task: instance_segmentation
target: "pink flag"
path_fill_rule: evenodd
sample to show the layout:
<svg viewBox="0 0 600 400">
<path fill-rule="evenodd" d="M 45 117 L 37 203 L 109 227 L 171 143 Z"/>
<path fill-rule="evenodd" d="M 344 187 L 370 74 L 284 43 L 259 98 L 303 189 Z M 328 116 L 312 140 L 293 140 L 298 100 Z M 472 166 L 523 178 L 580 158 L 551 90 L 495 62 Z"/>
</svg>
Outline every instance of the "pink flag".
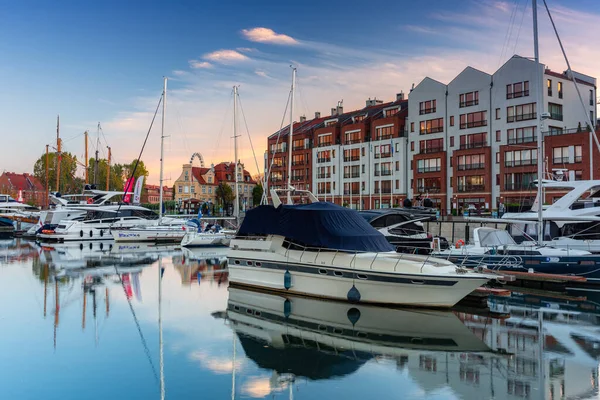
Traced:
<svg viewBox="0 0 600 400">
<path fill-rule="evenodd" d="M 123 200 L 126 204 L 131 202 L 131 196 L 133 189 L 134 184 L 135 182 L 133 177 L 126 181 L 124 188 L 125 195 L 124 195 Z"/>
</svg>

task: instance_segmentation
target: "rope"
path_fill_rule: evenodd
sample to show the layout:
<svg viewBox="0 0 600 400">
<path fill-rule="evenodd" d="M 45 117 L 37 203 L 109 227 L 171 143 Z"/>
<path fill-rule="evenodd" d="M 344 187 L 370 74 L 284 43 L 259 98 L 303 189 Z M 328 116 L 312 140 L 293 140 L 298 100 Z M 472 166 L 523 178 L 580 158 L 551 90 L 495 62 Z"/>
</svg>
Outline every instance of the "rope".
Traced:
<svg viewBox="0 0 600 400">
<path fill-rule="evenodd" d="M 223 131 L 224 129 L 225 123 L 229 114 L 230 107 L 233 96 L 231 96 L 230 95 L 228 104 L 226 108 L 226 111 L 224 115 L 218 137 L 217 136 L 217 141 L 216 145 L 213 149 L 212 156 L 211 158 L 214 160 L 217 149 L 219 149 L 220 140 L 223 135 Z M 233 93 L 233 88 L 232 91 Z"/>
<path fill-rule="evenodd" d="M 258 163 L 254 149 L 247 122 L 241 101 L 241 99 L 238 91 L 238 100 L 243 119 L 248 136 L 252 152 L 253 152 L 254 160 L 256 165 L 257 171 L 257 172 L 260 176 L 260 171 Z"/>
<path fill-rule="evenodd" d="M 140 160 L 147 142 L 150 133 L 157 114 L 161 103 L 164 97 L 164 91 L 159 99 L 156 109 L 149 128 L 144 141 L 138 157 L 135 164 L 134 168 L 131 172 L 127 182 L 132 179 L 137 169 Z M 117 217 L 124 202 L 120 202 L 116 213 L 114 217 Z M 129 185 L 125 185 L 124 197 L 128 194 Z M 113 221 L 108 229 L 110 230 L 116 221 Z"/>
</svg>

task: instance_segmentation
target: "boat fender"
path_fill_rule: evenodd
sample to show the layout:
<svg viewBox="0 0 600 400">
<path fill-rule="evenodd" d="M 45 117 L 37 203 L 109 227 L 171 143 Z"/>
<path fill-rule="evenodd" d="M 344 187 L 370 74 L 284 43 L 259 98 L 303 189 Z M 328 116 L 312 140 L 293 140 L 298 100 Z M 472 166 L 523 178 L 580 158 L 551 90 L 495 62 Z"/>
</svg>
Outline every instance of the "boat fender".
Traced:
<svg viewBox="0 0 600 400">
<path fill-rule="evenodd" d="M 354 307 L 351 307 L 347 312 L 347 316 L 348 320 L 352 323 L 353 326 L 357 323 L 360 318 L 361 315 L 360 310 Z"/>
<path fill-rule="evenodd" d="M 292 287 L 292 276 L 288 269 L 286 270 L 284 274 L 284 287 L 287 291 L 288 290 Z"/>
<path fill-rule="evenodd" d="M 348 301 L 353 303 L 357 303 L 360 301 L 361 297 L 360 293 L 354 284 L 351 289 L 348 292 L 347 297 Z"/>
<path fill-rule="evenodd" d="M 283 307 L 284 308 L 283 312 L 286 319 L 291 315 L 291 308 L 292 304 L 290 300 L 288 299 L 287 298 L 284 302 Z"/>
<path fill-rule="evenodd" d="M 455 243 L 455 247 L 458 249 L 464 246 L 465 245 L 465 241 L 461 239 L 460 239 Z"/>
</svg>

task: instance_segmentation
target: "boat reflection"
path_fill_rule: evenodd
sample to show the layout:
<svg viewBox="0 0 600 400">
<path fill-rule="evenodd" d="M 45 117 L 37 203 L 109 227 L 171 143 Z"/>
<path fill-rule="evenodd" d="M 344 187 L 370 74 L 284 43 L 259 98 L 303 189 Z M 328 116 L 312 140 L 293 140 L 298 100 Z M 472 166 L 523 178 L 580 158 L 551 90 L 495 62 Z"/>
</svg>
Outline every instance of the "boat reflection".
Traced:
<svg viewBox="0 0 600 400">
<path fill-rule="evenodd" d="M 196 283 L 200 284 L 204 281 L 215 283 L 219 286 L 228 284 L 227 263 L 227 247 L 212 247 L 190 248 L 183 247 L 180 254 L 173 257 L 173 265 L 180 275 L 182 285 L 190 285 Z"/>
<path fill-rule="evenodd" d="M 0 264 L 10 264 L 38 258 L 37 248 L 34 243 L 17 238 L 6 239 L 0 240 Z"/>
<path fill-rule="evenodd" d="M 523 310 L 518 306 L 491 304 L 492 311 L 513 314 L 508 318 L 495 318 L 455 312 L 397 309 L 391 309 L 271 294 L 230 287 L 226 316 L 238 337 L 245 354 L 261 368 L 272 371 L 273 391 L 283 376 L 301 377 L 311 380 L 333 379 L 353 374 L 367 363 L 384 359 L 392 362 L 419 384 L 426 397 L 441 389 L 451 390 L 458 398 L 493 398 L 498 399 L 587 397 L 598 393 L 598 357 L 600 353 L 600 333 L 597 319 L 571 312 L 551 309 Z"/>
</svg>

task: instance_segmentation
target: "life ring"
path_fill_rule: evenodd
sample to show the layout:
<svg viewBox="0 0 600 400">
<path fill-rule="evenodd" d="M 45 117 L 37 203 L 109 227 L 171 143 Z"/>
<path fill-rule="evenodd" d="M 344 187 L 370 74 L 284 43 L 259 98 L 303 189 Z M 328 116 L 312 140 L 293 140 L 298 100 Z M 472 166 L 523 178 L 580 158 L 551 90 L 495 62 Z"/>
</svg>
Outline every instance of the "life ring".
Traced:
<svg viewBox="0 0 600 400">
<path fill-rule="evenodd" d="M 461 239 L 459 239 L 455 244 L 455 246 L 457 249 L 460 248 L 465 245 L 465 241 Z"/>
<path fill-rule="evenodd" d="M 93 204 L 94 202 L 93 198 L 88 198 L 87 200 L 87 204 Z"/>
</svg>

